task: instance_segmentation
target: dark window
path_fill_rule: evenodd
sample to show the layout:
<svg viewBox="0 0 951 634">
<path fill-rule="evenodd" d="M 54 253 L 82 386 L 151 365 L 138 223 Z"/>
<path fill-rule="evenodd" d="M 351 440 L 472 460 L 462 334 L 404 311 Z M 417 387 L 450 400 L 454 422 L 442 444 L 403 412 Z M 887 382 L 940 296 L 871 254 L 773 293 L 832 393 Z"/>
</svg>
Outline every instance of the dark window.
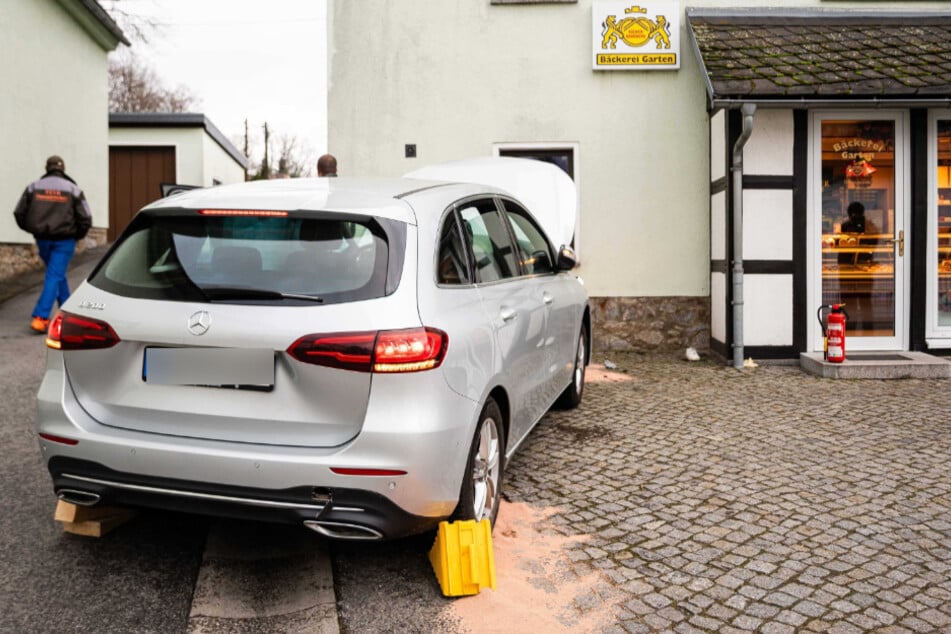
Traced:
<svg viewBox="0 0 951 634">
<path fill-rule="evenodd" d="M 341 219 L 337 217 L 262 217 L 202 216 L 193 211 L 167 215 L 139 214 L 107 259 L 98 266 L 89 280 L 93 285 L 116 294 L 142 298 L 188 301 L 225 301 L 253 303 L 281 300 L 279 294 L 318 297 L 326 303 L 362 300 L 385 295 L 395 289 L 393 281 L 402 269 L 405 226 L 398 223 L 370 218 Z"/>
<path fill-rule="evenodd" d="M 455 213 L 451 212 L 446 216 L 440 235 L 437 266 L 437 279 L 440 284 L 460 285 L 471 283 L 467 254 L 458 221 Z"/>
<path fill-rule="evenodd" d="M 507 229 L 498 213 L 494 200 L 486 199 L 461 204 L 458 211 L 467 236 L 475 267 L 476 282 L 490 282 L 506 278 L 516 277 L 520 273 Z"/>
<path fill-rule="evenodd" d="M 528 148 L 524 149 L 500 149 L 500 156 L 538 160 L 553 164 L 560 168 L 570 177 L 574 180 L 574 156 L 572 148 L 542 149 L 535 149 Z"/>
<path fill-rule="evenodd" d="M 535 222 L 523 208 L 510 200 L 503 200 L 503 206 L 510 222 L 512 231 L 517 245 L 519 261 L 525 274 L 532 275 L 554 273 L 552 250 L 546 238 Z"/>
</svg>

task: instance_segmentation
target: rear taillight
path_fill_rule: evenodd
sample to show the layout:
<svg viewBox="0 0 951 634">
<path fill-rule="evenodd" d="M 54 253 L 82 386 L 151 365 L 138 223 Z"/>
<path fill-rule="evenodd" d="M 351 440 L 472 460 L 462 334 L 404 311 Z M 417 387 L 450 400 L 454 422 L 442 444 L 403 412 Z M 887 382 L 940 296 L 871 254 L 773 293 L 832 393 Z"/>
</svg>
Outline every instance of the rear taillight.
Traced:
<svg viewBox="0 0 951 634">
<path fill-rule="evenodd" d="M 50 348 L 61 350 L 83 350 L 108 348 L 117 344 L 121 340 L 109 324 L 100 320 L 61 311 L 55 317 L 50 324 L 45 344 Z"/>
<path fill-rule="evenodd" d="M 428 370 L 437 367 L 444 357 L 449 338 L 444 332 L 429 328 L 418 328 L 409 330 L 391 331 L 383 331 L 379 333 L 375 346 L 375 352 L 373 368 L 374 372 L 410 372 Z"/>
<path fill-rule="evenodd" d="M 429 328 L 416 328 L 404 330 L 306 335 L 299 339 L 286 350 L 296 360 L 316 365 L 365 372 L 396 373 L 428 370 L 438 367 L 444 358 L 448 344 L 448 335 L 440 330 Z"/>
</svg>

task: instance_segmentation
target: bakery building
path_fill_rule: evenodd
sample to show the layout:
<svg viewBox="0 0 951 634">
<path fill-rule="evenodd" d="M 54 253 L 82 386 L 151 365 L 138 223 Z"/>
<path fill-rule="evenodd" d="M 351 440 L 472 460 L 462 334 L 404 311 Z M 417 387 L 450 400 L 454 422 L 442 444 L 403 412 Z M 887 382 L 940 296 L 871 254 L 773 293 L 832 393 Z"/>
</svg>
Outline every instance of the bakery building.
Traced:
<svg viewBox="0 0 951 634">
<path fill-rule="evenodd" d="M 574 240 L 593 305 L 596 350 L 681 350 L 689 345 L 725 358 L 795 359 L 822 351 L 823 335 L 817 313 L 825 305 L 845 303 L 849 351 L 888 354 L 951 351 L 951 9 L 943 2 L 792 1 L 742 9 L 723 2 L 577 0 L 556 2 L 490 0 L 450 3 L 332 0 L 329 4 L 329 145 L 344 172 L 396 176 L 428 163 L 485 155 L 531 156 L 560 164 L 578 184 L 580 214 Z M 369 19 L 387 27 L 369 33 L 359 27 Z"/>
</svg>

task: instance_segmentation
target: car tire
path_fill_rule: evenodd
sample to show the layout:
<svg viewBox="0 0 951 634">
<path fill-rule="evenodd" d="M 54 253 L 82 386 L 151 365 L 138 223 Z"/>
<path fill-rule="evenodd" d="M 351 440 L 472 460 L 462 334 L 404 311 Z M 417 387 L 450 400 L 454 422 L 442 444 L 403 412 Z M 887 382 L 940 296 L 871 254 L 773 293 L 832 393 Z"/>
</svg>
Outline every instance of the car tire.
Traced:
<svg viewBox="0 0 951 634">
<path fill-rule="evenodd" d="M 574 409 L 580 404 L 583 396 L 585 373 L 587 362 L 587 327 L 582 323 L 576 347 L 576 352 L 571 382 L 559 397 L 555 404 L 558 409 Z"/>
<path fill-rule="evenodd" d="M 494 528 L 501 500 L 504 468 L 505 435 L 501 411 L 496 402 L 490 397 L 481 411 L 468 457 L 458 504 L 452 518 L 454 520 L 481 520 L 487 517 Z"/>
</svg>

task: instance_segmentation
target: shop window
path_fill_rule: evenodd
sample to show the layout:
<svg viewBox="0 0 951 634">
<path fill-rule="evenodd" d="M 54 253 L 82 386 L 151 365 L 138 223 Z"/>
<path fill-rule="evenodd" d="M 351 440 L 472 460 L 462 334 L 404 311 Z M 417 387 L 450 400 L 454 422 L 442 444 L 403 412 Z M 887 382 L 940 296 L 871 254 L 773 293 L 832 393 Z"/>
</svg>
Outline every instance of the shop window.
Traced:
<svg viewBox="0 0 951 634">
<path fill-rule="evenodd" d="M 938 120 L 937 125 L 937 162 L 935 180 L 937 187 L 937 258 L 937 282 L 935 286 L 937 293 L 936 302 L 937 314 L 936 327 L 941 328 L 951 328 L 951 120 Z"/>
<path fill-rule="evenodd" d="M 893 336 L 895 332 L 895 283 L 894 236 L 896 232 L 895 122 L 890 120 L 823 120 L 822 125 L 822 290 L 823 304 L 846 303 L 852 334 L 859 336 Z"/>
</svg>

